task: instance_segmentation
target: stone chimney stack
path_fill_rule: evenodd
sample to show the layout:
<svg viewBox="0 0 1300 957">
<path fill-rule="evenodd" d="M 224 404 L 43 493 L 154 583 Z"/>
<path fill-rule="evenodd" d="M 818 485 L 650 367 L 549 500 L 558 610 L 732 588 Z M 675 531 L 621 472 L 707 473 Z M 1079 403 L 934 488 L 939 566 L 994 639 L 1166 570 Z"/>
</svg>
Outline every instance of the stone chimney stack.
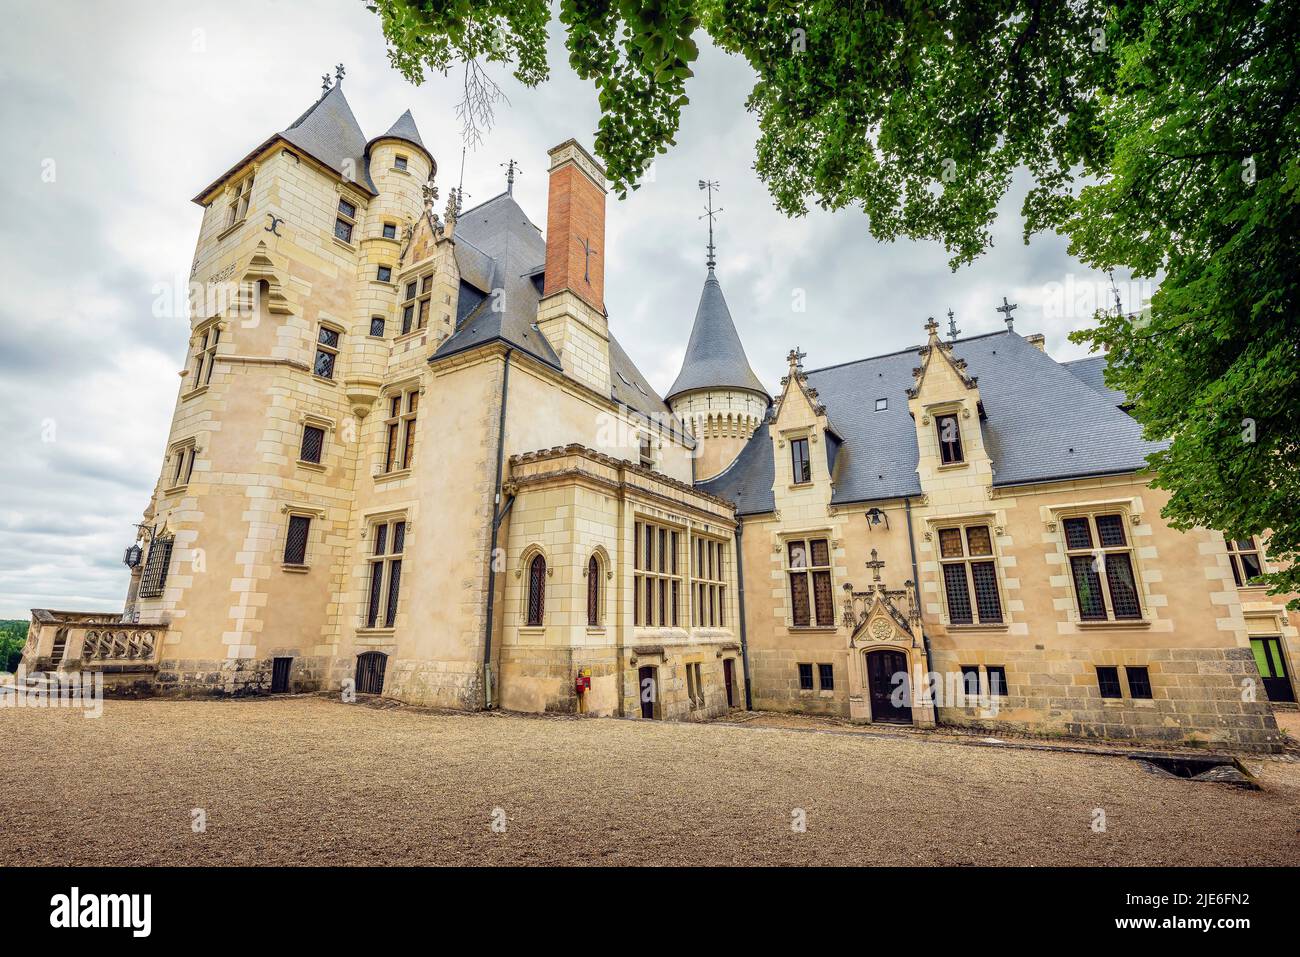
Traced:
<svg viewBox="0 0 1300 957">
<path fill-rule="evenodd" d="M 603 300 L 605 251 L 604 240 L 606 186 L 603 168 L 572 138 L 550 150 L 549 190 L 543 296 L 539 304 L 538 327 L 559 355 L 565 373 L 608 397 L 611 391 L 608 324 Z"/>
</svg>

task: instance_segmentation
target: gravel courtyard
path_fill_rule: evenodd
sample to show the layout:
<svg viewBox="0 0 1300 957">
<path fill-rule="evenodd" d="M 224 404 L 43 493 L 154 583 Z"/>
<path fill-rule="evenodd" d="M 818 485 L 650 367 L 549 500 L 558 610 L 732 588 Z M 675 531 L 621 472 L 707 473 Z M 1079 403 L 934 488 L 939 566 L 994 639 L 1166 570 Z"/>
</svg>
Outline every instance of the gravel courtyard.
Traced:
<svg viewBox="0 0 1300 957">
<path fill-rule="evenodd" d="M 1256 792 L 1156 776 L 1121 758 L 965 746 L 931 741 L 730 726 L 426 712 L 350 705 L 315 696 L 235 701 L 107 701 L 102 719 L 88 720 L 77 711 L 0 710 L 0 763 L 6 778 L 0 801 L 0 865 L 29 864 L 504 864 L 1155 865 L 1300 864 L 1300 763 L 1249 761 L 1264 789 Z M 192 831 L 191 810 L 206 811 L 206 832 Z M 806 833 L 791 830 L 793 809 L 806 811 Z M 1095 808 L 1105 811 L 1106 832 L 1091 829 Z M 507 815 L 504 834 L 490 827 L 497 808 Z"/>
</svg>

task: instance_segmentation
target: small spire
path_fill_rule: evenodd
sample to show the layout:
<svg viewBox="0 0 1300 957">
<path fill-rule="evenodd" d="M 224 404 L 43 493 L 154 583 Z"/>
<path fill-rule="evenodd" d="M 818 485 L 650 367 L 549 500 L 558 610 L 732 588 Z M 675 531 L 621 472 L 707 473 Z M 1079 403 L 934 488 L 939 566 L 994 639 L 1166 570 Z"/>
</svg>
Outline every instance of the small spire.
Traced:
<svg viewBox="0 0 1300 957">
<path fill-rule="evenodd" d="M 787 358 L 790 368 L 791 375 L 802 372 L 802 360 L 808 355 L 797 346 L 788 354 Z"/>
<path fill-rule="evenodd" d="M 516 173 L 522 175 L 522 169 L 518 166 L 517 162 L 512 158 L 507 161 L 509 162 L 498 164 L 507 169 L 507 193 L 513 196 L 513 189 Z"/>
<path fill-rule="evenodd" d="M 924 327 L 926 331 L 930 343 L 932 344 L 937 341 L 938 335 L 939 325 L 935 319 L 931 316 L 928 320 Z"/>
<path fill-rule="evenodd" d="M 956 326 L 954 313 L 950 308 L 947 313 L 948 321 L 948 333 L 951 340 L 955 340 L 961 331 Z"/>
<path fill-rule="evenodd" d="M 1018 304 L 1012 304 L 1008 303 L 1007 299 L 1004 295 L 1003 305 L 996 307 L 996 311 L 1004 314 L 1004 320 L 1006 323 L 1008 331 L 1014 331 L 1012 313 L 1018 306 Z"/>
<path fill-rule="evenodd" d="M 698 180 L 698 186 L 699 190 L 707 190 L 708 199 L 705 214 L 699 217 L 700 219 L 707 218 L 709 222 L 709 240 L 707 248 L 708 252 L 706 264 L 711 272 L 716 266 L 716 253 L 713 233 L 714 219 L 717 214 L 723 211 L 722 209 L 715 210 L 712 206 L 712 191 L 720 187 L 718 181 L 708 180 Z"/>
</svg>

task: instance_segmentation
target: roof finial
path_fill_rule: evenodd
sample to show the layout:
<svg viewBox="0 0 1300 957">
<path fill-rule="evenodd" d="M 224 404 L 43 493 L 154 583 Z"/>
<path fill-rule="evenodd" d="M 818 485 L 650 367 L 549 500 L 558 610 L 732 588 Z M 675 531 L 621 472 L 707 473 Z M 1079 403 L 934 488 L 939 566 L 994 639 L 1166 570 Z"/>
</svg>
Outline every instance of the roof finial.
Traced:
<svg viewBox="0 0 1300 957">
<path fill-rule="evenodd" d="M 808 355 L 797 346 L 787 355 L 787 360 L 790 366 L 790 374 L 794 374 L 802 372 L 802 360 Z"/>
<path fill-rule="evenodd" d="M 322 97 L 330 91 L 332 83 L 332 78 L 328 72 L 322 75 Z"/>
<path fill-rule="evenodd" d="M 713 233 L 714 218 L 722 209 L 715 210 L 712 206 L 712 191 L 720 187 L 718 181 L 708 180 L 699 180 L 698 184 L 699 190 L 707 190 L 708 198 L 705 214 L 697 218 L 709 218 L 709 233 L 708 254 L 706 263 L 711 272 L 716 265 L 715 247 Z"/>
<path fill-rule="evenodd" d="M 996 307 L 996 311 L 1003 313 L 1008 331 L 1014 331 L 1013 326 L 1013 321 L 1012 313 L 1018 306 L 1018 304 L 1009 304 L 1005 295 L 1002 306 Z"/>
<path fill-rule="evenodd" d="M 507 193 L 513 195 L 513 189 L 516 173 L 522 174 L 522 170 L 514 159 L 512 158 L 507 161 L 509 162 L 500 164 L 500 165 L 507 168 Z"/>
<path fill-rule="evenodd" d="M 1112 287 L 1112 291 L 1116 310 L 1116 316 L 1119 317 L 1123 316 L 1123 308 L 1119 292 L 1114 279 L 1113 270 L 1106 269 Z"/>
<path fill-rule="evenodd" d="M 343 80 L 345 75 L 345 67 L 341 62 L 335 65 L 335 78 L 340 85 Z"/>
<path fill-rule="evenodd" d="M 956 326 L 953 310 L 949 309 L 947 313 L 948 321 L 948 332 L 950 339 L 955 341 L 961 331 Z"/>
</svg>

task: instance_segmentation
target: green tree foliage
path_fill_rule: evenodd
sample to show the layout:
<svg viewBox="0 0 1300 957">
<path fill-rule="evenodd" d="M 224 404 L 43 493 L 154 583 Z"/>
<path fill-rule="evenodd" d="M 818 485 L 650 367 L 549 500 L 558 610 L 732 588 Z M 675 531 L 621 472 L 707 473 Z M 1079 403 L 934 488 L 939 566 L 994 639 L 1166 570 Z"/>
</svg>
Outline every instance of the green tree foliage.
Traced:
<svg viewBox="0 0 1300 957">
<path fill-rule="evenodd" d="M 21 653 L 28 634 L 29 622 L 25 620 L 0 620 L 0 671 L 14 673 L 21 658 Z"/>
<path fill-rule="evenodd" d="M 626 195 L 653 157 L 672 146 L 697 50 L 691 36 L 698 25 L 721 49 L 745 58 L 757 76 L 747 104 L 760 121 L 755 167 L 783 212 L 799 216 L 813 203 L 828 209 L 859 207 L 878 240 L 905 237 L 943 242 L 955 269 L 986 250 L 997 205 L 1019 167 L 1033 178 L 1023 209 L 1025 236 L 1051 229 L 1068 236 L 1072 253 L 1094 269 L 1121 267 L 1161 282 L 1148 310 L 1137 316 L 1099 315 L 1074 338 L 1109 350 L 1108 382 L 1128 393 L 1148 437 L 1172 443 L 1152 458 L 1157 484 L 1172 493 L 1164 514 L 1178 527 L 1210 526 L 1236 537 L 1265 534 L 1274 568 L 1300 558 L 1300 359 L 1296 321 L 1297 207 L 1300 173 L 1296 75 L 1300 0 L 1151 0 L 1119 4 L 1091 0 L 895 0 L 872 4 L 853 0 L 645 0 L 639 3 L 562 0 L 558 12 L 573 69 L 596 88 L 602 115 L 594 146 L 617 190 Z M 413 81 L 480 57 L 509 66 L 526 85 L 546 79 L 545 41 L 551 11 L 545 0 L 445 3 L 432 0 L 374 0 L 396 66 Z M 1300 563 L 1268 576 L 1275 591 L 1300 590 Z"/>
</svg>

